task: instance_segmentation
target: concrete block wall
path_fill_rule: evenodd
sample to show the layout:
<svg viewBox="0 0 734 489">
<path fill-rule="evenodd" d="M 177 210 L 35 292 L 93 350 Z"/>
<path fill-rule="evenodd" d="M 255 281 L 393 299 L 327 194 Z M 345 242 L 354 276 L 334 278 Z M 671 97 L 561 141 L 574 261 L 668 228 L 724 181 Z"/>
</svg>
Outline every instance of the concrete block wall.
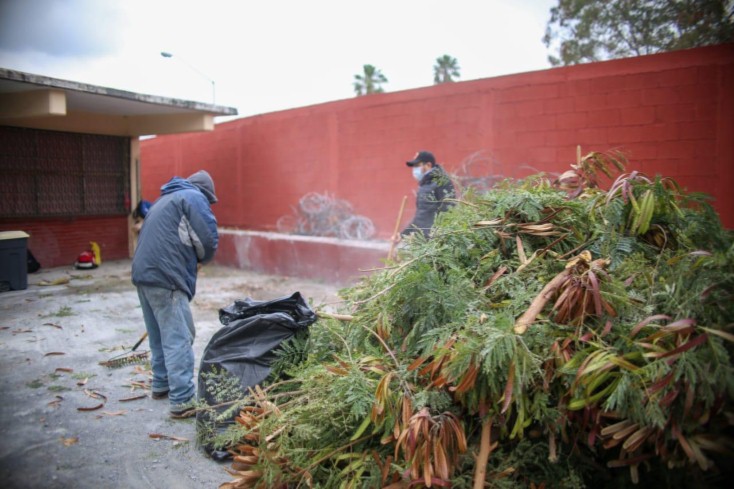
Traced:
<svg viewBox="0 0 734 489">
<path fill-rule="evenodd" d="M 383 240 L 391 235 L 403 196 L 409 196 L 402 225 L 413 215 L 415 183 L 404 163 L 420 149 L 430 149 L 450 172 L 459 170 L 468 159 L 480 156 L 489 161 L 492 173 L 515 178 L 539 171 L 559 174 L 575 161 L 577 144 L 584 151 L 622 150 L 630 161 L 629 169 L 672 177 L 689 190 L 710 193 L 725 225 L 734 226 L 734 120 L 734 44 L 717 46 L 532 72 L 361 97 L 239 119 L 218 125 L 212 133 L 170 135 L 141 142 L 143 197 L 154 201 L 161 185 L 173 175 L 186 176 L 203 167 L 214 177 L 220 202 L 213 207 L 221 227 L 273 232 L 279 217 L 291 213 L 301 197 L 312 190 L 350 201 L 356 213 L 371 218 Z"/>
<path fill-rule="evenodd" d="M 373 269 L 382 267 L 390 246 L 384 242 L 347 241 L 330 238 L 303 236 L 295 236 L 278 233 L 221 229 L 216 263 L 268 274 L 304 277 L 316 280 L 345 285 L 353 283 Z"/>
</svg>

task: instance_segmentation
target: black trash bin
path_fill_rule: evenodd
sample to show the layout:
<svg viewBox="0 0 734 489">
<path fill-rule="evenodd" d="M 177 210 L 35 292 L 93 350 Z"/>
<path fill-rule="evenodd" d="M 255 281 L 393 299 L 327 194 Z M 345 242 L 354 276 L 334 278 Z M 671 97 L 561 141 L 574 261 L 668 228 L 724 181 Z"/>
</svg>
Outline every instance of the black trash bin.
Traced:
<svg viewBox="0 0 734 489">
<path fill-rule="evenodd" d="M 10 290 L 23 290 L 27 288 L 27 240 L 29 235 L 22 231 L 4 231 L 0 233 L 0 292 Z"/>
</svg>

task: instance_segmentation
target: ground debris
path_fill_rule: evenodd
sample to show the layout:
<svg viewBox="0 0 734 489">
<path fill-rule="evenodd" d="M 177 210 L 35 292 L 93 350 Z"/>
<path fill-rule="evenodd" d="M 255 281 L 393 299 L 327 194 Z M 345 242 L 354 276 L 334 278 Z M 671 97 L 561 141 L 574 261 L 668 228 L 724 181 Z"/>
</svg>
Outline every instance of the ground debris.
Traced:
<svg viewBox="0 0 734 489">
<path fill-rule="evenodd" d="M 94 411 L 100 409 L 104 407 L 104 403 L 100 403 L 100 404 L 94 406 L 86 407 L 77 407 L 77 410 L 86 412 L 89 411 Z"/>
<path fill-rule="evenodd" d="M 79 441 L 79 437 L 69 437 L 65 438 L 61 438 L 61 441 L 64 446 L 68 447 L 77 444 Z"/>
<path fill-rule="evenodd" d="M 149 438 L 157 440 L 169 440 L 177 442 L 188 442 L 191 441 L 187 438 L 175 436 L 156 433 L 149 433 Z"/>
</svg>

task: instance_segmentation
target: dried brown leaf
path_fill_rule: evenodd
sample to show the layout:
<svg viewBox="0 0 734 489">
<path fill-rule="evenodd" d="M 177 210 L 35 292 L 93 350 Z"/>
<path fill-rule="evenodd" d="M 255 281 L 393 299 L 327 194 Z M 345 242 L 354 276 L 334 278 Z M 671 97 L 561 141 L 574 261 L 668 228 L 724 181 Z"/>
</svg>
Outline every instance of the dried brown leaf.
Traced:
<svg viewBox="0 0 734 489">
<path fill-rule="evenodd" d="M 59 407 L 62 400 L 64 400 L 65 399 L 61 396 L 57 395 L 54 400 L 49 402 L 47 405 L 54 408 L 58 408 Z"/>
<path fill-rule="evenodd" d="M 67 438 L 61 438 L 61 441 L 64 446 L 68 447 L 74 445 L 78 443 L 79 439 L 78 437 L 69 437 Z"/>
<path fill-rule="evenodd" d="M 104 406 L 104 403 L 102 403 L 95 406 L 89 407 L 77 407 L 77 410 L 80 411 L 92 411 L 100 409 Z"/>
<path fill-rule="evenodd" d="M 156 433 L 149 433 L 149 437 L 153 439 L 160 440 L 169 440 L 181 442 L 188 442 L 191 441 L 187 438 L 179 437 L 175 436 Z"/>
<path fill-rule="evenodd" d="M 98 417 L 102 417 L 101 415 L 112 416 L 120 416 L 124 415 L 129 411 L 125 410 L 120 410 L 118 411 L 103 411 L 100 416 Z"/>
<path fill-rule="evenodd" d="M 107 401 L 107 397 L 97 391 L 94 390 L 84 389 L 84 393 L 89 397 L 93 398 L 94 399 L 98 399 L 102 400 L 106 402 Z"/>
<path fill-rule="evenodd" d="M 140 395 L 131 397 L 124 398 L 117 400 L 120 402 L 127 402 L 142 399 L 148 397 L 144 394 Z"/>
<path fill-rule="evenodd" d="M 504 392 L 503 401 L 501 410 L 501 414 L 504 414 L 509 408 L 512 400 L 514 384 L 515 370 L 514 365 L 514 361 L 511 361 L 508 370 L 509 370 L 508 379 Z"/>
</svg>

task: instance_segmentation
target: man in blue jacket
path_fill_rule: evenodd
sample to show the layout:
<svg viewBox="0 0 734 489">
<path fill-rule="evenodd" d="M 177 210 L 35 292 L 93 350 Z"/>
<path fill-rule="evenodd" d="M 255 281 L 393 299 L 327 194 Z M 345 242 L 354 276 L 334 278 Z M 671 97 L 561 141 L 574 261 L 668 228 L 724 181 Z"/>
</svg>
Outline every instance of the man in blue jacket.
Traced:
<svg viewBox="0 0 734 489">
<path fill-rule="evenodd" d="M 206 171 L 202 170 L 185 179 L 175 177 L 161 187 L 161 195 L 148 211 L 139 235 L 138 244 L 132 263 L 132 282 L 137 288 L 150 345 L 153 376 L 151 393 L 154 399 L 169 399 L 171 417 L 177 418 L 188 417 L 194 413 L 195 389 L 193 377 L 194 365 L 193 341 L 195 336 L 195 329 L 189 303 L 195 294 L 198 266 L 212 260 L 218 245 L 217 221 L 210 208 L 217 200 L 212 179 Z"/>
<path fill-rule="evenodd" d="M 419 185 L 416 198 L 416 212 L 414 218 L 401 233 L 402 237 L 421 232 L 427 239 L 438 213 L 448 210 L 453 204 L 445 199 L 455 198 L 455 188 L 449 177 L 442 167 L 436 163 L 434 155 L 428 151 L 419 151 L 412 160 L 406 162 L 407 166 L 412 168 L 412 172 Z"/>
</svg>

